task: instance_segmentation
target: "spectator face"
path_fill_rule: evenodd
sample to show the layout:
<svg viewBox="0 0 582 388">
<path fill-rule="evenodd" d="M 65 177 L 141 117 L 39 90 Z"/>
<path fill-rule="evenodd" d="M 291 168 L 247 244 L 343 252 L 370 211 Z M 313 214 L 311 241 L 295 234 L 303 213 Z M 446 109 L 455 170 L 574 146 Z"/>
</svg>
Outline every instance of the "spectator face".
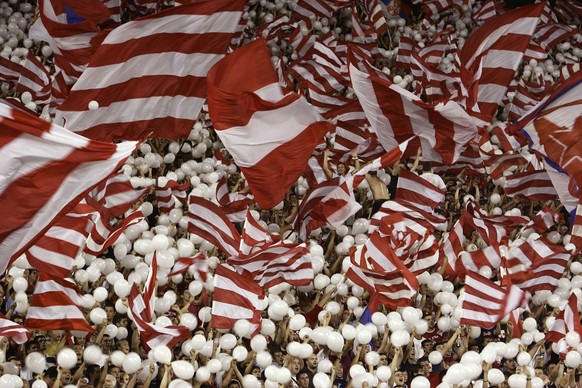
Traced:
<svg viewBox="0 0 582 388">
<path fill-rule="evenodd" d="M 111 375 L 112 375 L 118 380 L 120 380 L 121 375 L 121 371 L 119 367 L 112 367 L 110 370 Z"/>
<path fill-rule="evenodd" d="M 289 368 L 292 374 L 293 375 L 297 375 L 297 374 L 299 371 L 301 366 L 299 358 L 293 358 L 289 364 Z"/>
<path fill-rule="evenodd" d="M 284 362 L 283 354 L 281 351 L 277 351 L 273 354 L 273 358 L 274 360 L 277 364 L 282 366 Z"/>
<path fill-rule="evenodd" d="M 424 354 L 427 355 L 433 350 L 433 345 L 432 341 L 426 340 L 422 343 L 422 347 L 424 351 Z"/>
<path fill-rule="evenodd" d="M 123 352 L 125 354 L 129 353 L 130 349 L 129 342 L 125 339 L 124 339 L 119 342 L 119 347 L 118 345 L 119 350 Z"/>
<path fill-rule="evenodd" d="M 115 314 L 115 308 L 112 306 L 106 306 L 104 309 L 107 315 L 107 318 L 108 322 L 112 322 Z"/>
<path fill-rule="evenodd" d="M 402 371 L 398 371 L 394 373 L 394 383 L 397 385 L 403 385 L 406 383 L 408 376 L 406 372 Z"/>
<path fill-rule="evenodd" d="M 380 355 L 379 367 L 380 366 L 384 366 L 388 365 L 388 361 L 387 361 L 388 359 L 386 355 Z"/>
<path fill-rule="evenodd" d="M 309 386 L 309 377 L 307 373 L 301 373 L 297 378 L 297 382 L 300 388 L 308 388 Z"/>
<path fill-rule="evenodd" d="M 308 368 L 313 370 L 316 369 L 317 369 L 318 362 L 318 358 L 316 354 L 313 354 L 308 358 L 307 363 Z"/>
</svg>

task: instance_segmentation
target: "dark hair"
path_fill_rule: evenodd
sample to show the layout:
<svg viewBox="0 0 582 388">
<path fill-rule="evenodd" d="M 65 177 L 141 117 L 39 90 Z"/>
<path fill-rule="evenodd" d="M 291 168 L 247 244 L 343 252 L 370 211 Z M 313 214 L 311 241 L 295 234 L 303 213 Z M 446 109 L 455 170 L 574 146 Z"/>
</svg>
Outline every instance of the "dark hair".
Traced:
<svg viewBox="0 0 582 388">
<path fill-rule="evenodd" d="M 56 366 L 52 366 L 45 370 L 44 375 L 52 379 L 56 379 L 58 374 L 58 371 Z"/>
</svg>

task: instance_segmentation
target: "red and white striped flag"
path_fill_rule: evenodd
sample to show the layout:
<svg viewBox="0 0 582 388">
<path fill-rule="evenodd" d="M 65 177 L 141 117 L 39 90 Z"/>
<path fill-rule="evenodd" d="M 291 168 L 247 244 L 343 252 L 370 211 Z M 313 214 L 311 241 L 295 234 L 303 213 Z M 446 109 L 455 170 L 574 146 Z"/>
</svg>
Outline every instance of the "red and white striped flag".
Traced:
<svg viewBox="0 0 582 388">
<path fill-rule="evenodd" d="M 552 209 L 548 206 L 544 204 L 544 207 L 540 210 L 524 228 L 525 231 L 529 228 L 533 228 L 536 232 L 540 233 L 544 233 L 555 225 L 563 221 L 564 217 L 561 213 Z"/>
<path fill-rule="evenodd" d="M 120 216 L 127 212 L 137 201 L 145 195 L 147 189 L 138 190 L 134 189 L 128 177 L 122 173 L 114 173 L 91 191 L 88 196 L 88 203 L 94 205 L 97 210 L 108 220 L 114 217 Z"/>
<path fill-rule="evenodd" d="M 46 104 L 51 101 L 52 81 L 49 72 L 39 60 L 34 56 L 33 51 L 29 51 L 26 59 L 22 65 L 20 76 L 17 82 L 16 90 L 20 93 L 27 91 L 32 94 L 33 99 L 31 100 L 37 104 Z"/>
<path fill-rule="evenodd" d="M 311 262 L 312 262 L 311 254 L 304 244 L 285 244 L 281 243 L 268 246 L 257 252 L 240 259 L 231 258 L 227 260 L 228 264 L 232 265 L 237 271 L 241 269 L 247 271 L 255 282 L 265 290 L 278 284 L 285 282 L 293 286 L 299 287 L 308 285 L 313 281 L 314 275 Z"/>
<path fill-rule="evenodd" d="M 249 210 L 247 214 L 243 225 L 239 250 L 239 256 L 242 258 L 252 256 L 256 253 L 280 241 L 280 236 L 269 233 L 255 220 Z"/>
<path fill-rule="evenodd" d="M 359 286 L 363 288 L 373 296 L 377 296 L 379 302 L 387 306 L 392 309 L 403 306 L 410 306 L 412 297 L 418 292 L 418 281 L 411 283 L 398 271 L 388 272 L 383 272 L 375 270 L 370 270 L 352 265 L 346 272 L 346 277 Z"/>
<path fill-rule="evenodd" d="M 231 222 L 241 222 L 245 219 L 249 206 L 254 202 L 251 194 L 241 194 L 237 192 L 231 193 L 228 187 L 227 178 L 223 177 L 218 183 L 216 189 L 216 200 L 220 207 Z"/>
<path fill-rule="evenodd" d="M 93 55 L 107 33 L 106 31 L 101 31 L 97 24 L 109 18 L 111 14 L 108 8 L 98 0 L 67 2 L 63 0 L 41 0 L 38 4 L 40 17 L 30 26 L 29 37 L 34 40 L 48 42 L 52 50 L 56 67 L 62 71 L 67 84 L 73 84 L 86 69 Z"/>
<path fill-rule="evenodd" d="M 580 323 L 580 317 L 578 307 L 578 299 L 575 293 L 571 293 L 565 306 L 557 315 L 554 323 L 546 335 L 545 340 L 557 343 L 562 339 L 564 339 L 567 333 L 571 332 L 575 332 L 582 336 L 582 326 Z"/>
<path fill-rule="evenodd" d="M 3 273 L 9 261 L 18 258 L 63 215 L 67 213 L 96 185 L 119 168 L 136 147 L 136 142 L 125 142 L 114 144 L 92 141 L 41 119 L 0 104 L 0 158 L 3 162 L 0 168 L 0 209 L 11 209 L 11 217 L 4 217 L 0 223 L 0 273 Z"/>
<path fill-rule="evenodd" d="M 157 185 L 155 193 L 157 198 L 157 205 L 161 212 L 168 212 L 174 209 L 176 205 L 175 201 L 175 195 L 176 193 L 181 202 L 185 204 L 187 201 L 188 193 L 187 195 L 187 190 L 190 186 L 190 182 L 185 182 L 181 184 L 175 181 L 169 180 L 162 186 Z"/>
<path fill-rule="evenodd" d="M 281 202 L 290 186 L 295 183 L 304 170 L 308 160 L 315 146 L 323 142 L 323 136 L 333 129 L 302 96 L 293 93 L 283 96 L 265 41 L 260 39 L 240 48 L 213 67 L 208 76 L 208 102 L 210 116 L 219 137 L 245 176 L 257 203 L 263 209 L 271 208 Z M 239 69 L 247 69 L 243 73 Z"/>
<path fill-rule="evenodd" d="M 10 320 L 4 315 L 0 313 L 0 336 L 10 338 L 18 344 L 22 344 L 28 341 L 30 337 L 29 331 L 21 325 L 17 324 Z"/>
<path fill-rule="evenodd" d="M 205 98 L 206 76 L 209 69 L 226 54 L 230 39 L 241 17 L 244 4 L 243 0 L 203 0 L 128 22 L 111 31 L 91 59 L 88 67 L 71 90 L 67 98 L 57 111 L 56 120 L 66 119 L 68 129 L 94 139 L 106 140 L 143 139 L 147 137 L 186 138 L 197 118 Z M 100 106 L 94 110 L 88 110 L 88 103 L 96 100 Z"/>
<path fill-rule="evenodd" d="M 337 177 L 328 180 L 310 190 L 305 196 L 300 203 L 296 218 L 293 222 L 294 229 L 299 235 L 301 239 L 307 239 L 312 231 L 327 224 L 335 228 L 341 225 L 351 216 L 361 209 L 361 205 L 355 200 L 352 184 L 353 176 L 346 179 L 342 177 Z"/>
<path fill-rule="evenodd" d="M 6 81 L 12 85 L 16 85 L 21 73 L 22 69 L 22 65 L 14 62 L 4 57 L 0 56 L 0 80 Z"/>
<path fill-rule="evenodd" d="M 83 251 L 94 256 L 98 256 L 108 249 L 129 226 L 134 225 L 140 222 L 144 219 L 143 213 L 138 209 L 130 214 L 115 225 L 111 225 L 107 218 L 100 214 L 95 214 L 93 220 L 93 225 L 89 235 L 83 248 Z"/>
<path fill-rule="evenodd" d="M 95 209 L 83 200 L 70 211 L 62 217 L 52 226 L 47 231 L 35 244 L 28 249 L 26 256 L 31 266 L 39 271 L 49 274 L 55 277 L 65 278 L 69 276 L 77 256 L 82 248 L 85 244 L 89 233 L 93 224 L 93 218 L 96 213 Z"/>
<path fill-rule="evenodd" d="M 460 54 L 460 59 L 462 64 L 461 73 L 468 74 L 472 79 L 468 87 L 471 91 L 467 103 L 467 108 L 483 121 L 489 123 L 496 114 L 499 105 L 506 93 L 509 85 L 521 63 L 524 54 L 534 33 L 545 3 L 541 2 L 510 11 L 489 20 L 476 30 L 467 39 Z"/>
<path fill-rule="evenodd" d="M 468 272 L 465 278 L 465 285 L 461 305 L 461 313 L 460 324 L 475 326 L 487 329 L 491 328 L 508 314 L 517 308 L 522 306 L 525 300 L 525 293 L 516 286 L 503 287 L 480 275 L 474 272 Z"/>
<path fill-rule="evenodd" d="M 177 260 L 172 268 L 171 272 L 168 275 L 168 277 L 174 276 L 182 273 L 186 271 L 189 267 L 194 266 L 195 269 L 201 277 L 205 282 L 206 275 L 208 271 L 208 265 L 207 256 L 205 252 L 200 252 L 195 255 L 191 257 L 182 257 Z"/>
<path fill-rule="evenodd" d="M 239 249 L 241 239 L 240 234 L 221 209 L 215 204 L 198 196 L 190 196 L 188 212 L 188 231 L 201 237 L 213 244 L 223 252 L 230 256 L 237 256 Z"/>
<path fill-rule="evenodd" d="M 477 132 L 473 121 L 463 108 L 453 101 L 435 104 L 424 103 L 420 98 L 388 80 L 381 79 L 369 72 L 366 74 L 358 69 L 350 62 L 350 74 L 353 87 L 372 127 L 383 147 L 387 150 L 393 149 L 407 139 L 418 135 L 420 142 L 413 140 L 409 149 L 417 149 L 420 143 L 422 147 L 422 160 L 451 164 L 457 160 L 469 141 L 473 140 Z"/>
<path fill-rule="evenodd" d="M 133 284 L 130 293 L 128 300 L 130 308 L 128 310 L 128 316 L 135 324 L 138 330 L 141 344 L 147 350 L 153 349 L 159 346 L 165 346 L 172 349 L 177 345 L 190 338 L 191 334 L 190 330 L 184 326 L 172 326 L 162 327 L 151 323 L 151 317 L 148 319 L 142 314 L 146 311 L 141 309 L 145 306 L 144 296 L 138 290 L 137 285 Z"/>
<path fill-rule="evenodd" d="M 420 176 L 406 169 L 399 169 L 398 178 L 395 197 L 400 200 L 403 200 L 417 208 L 429 212 L 433 212 L 436 207 L 443 203 L 445 198 L 444 189 L 440 188 L 436 186 L 428 180 L 424 178 L 424 174 Z M 430 177 L 430 175 L 426 175 L 426 177 Z"/>
<path fill-rule="evenodd" d="M 556 288 L 558 281 L 562 276 L 567 265 L 573 254 L 560 245 L 552 243 L 548 239 L 541 237 L 534 239 L 530 237 L 525 242 L 518 246 L 510 249 L 504 266 L 513 283 L 525 291 L 532 293 L 539 290 L 548 290 L 552 291 Z"/>
<path fill-rule="evenodd" d="M 265 297 L 265 292 L 259 285 L 247 276 L 238 274 L 232 267 L 223 264 L 219 264 L 216 269 L 214 276 L 214 294 L 212 304 L 212 318 L 211 323 L 212 327 L 219 329 L 232 329 L 237 320 L 241 319 L 245 319 L 255 326 L 255 331 L 260 328 L 261 316 L 261 302 Z"/>
<path fill-rule="evenodd" d="M 24 323 L 25 328 L 32 330 L 75 330 L 92 333 L 94 330 L 89 324 L 80 309 L 81 305 L 81 293 L 75 283 L 69 280 L 51 276 L 45 273 L 41 272 L 36 285 Z"/>
<path fill-rule="evenodd" d="M 510 175 L 505 177 L 504 190 L 505 194 L 510 197 L 514 197 L 525 198 L 531 200 L 554 200 L 557 198 L 558 194 L 551 181 L 547 171 L 542 170 L 540 171 L 527 171 Z"/>
</svg>

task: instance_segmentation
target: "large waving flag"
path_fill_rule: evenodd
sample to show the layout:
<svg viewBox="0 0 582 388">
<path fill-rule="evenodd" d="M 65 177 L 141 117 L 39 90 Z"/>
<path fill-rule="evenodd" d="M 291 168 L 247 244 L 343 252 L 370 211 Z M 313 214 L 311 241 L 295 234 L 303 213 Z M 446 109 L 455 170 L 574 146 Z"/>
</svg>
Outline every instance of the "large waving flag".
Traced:
<svg viewBox="0 0 582 388">
<path fill-rule="evenodd" d="M 371 125 L 381 144 L 387 150 L 391 150 L 406 140 L 416 135 L 420 140 L 420 145 L 422 149 L 422 160 L 431 161 L 450 165 L 457 160 L 468 143 L 476 137 L 477 130 L 472 119 L 459 104 L 453 101 L 449 101 L 433 104 L 423 102 L 418 96 L 387 80 L 381 78 L 367 65 L 367 73 L 357 69 L 352 60 L 349 70 L 353 88 Z M 414 140 L 410 149 L 415 149 L 419 144 Z"/>
<path fill-rule="evenodd" d="M 208 74 L 208 103 L 210 116 L 218 135 L 244 174 L 257 203 L 264 209 L 271 208 L 280 202 L 289 188 L 303 172 L 314 149 L 323 139 L 324 134 L 333 129 L 332 125 L 324 121 L 320 115 L 302 96 L 292 93 L 283 95 L 265 40 L 260 39 L 237 50 L 214 66 Z"/>
<path fill-rule="evenodd" d="M 10 217 L 3 217 L 0 221 L 0 273 L 4 272 L 9 261 L 14 260 L 30 247 L 39 238 L 63 215 L 68 213 L 96 185 L 119 168 L 136 147 L 136 142 L 124 142 L 116 144 L 93 141 L 33 116 L 10 108 L 0 104 L 0 193 L 0 209 L 10 209 Z"/>
<path fill-rule="evenodd" d="M 96 52 L 87 69 L 71 90 L 69 95 L 57 112 L 57 119 L 65 119 L 69 129 L 94 139 L 105 140 L 142 139 L 149 136 L 169 138 L 187 138 L 206 96 L 206 76 L 209 69 L 224 56 L 241 17 L 244 0 L 203 0 L 123 24 L 110 33 Z M 88 103 L 94 100 L 98 102 L 99 108 L 88 111 Z"/>
<path fill-rule="evenodd" d="M 54 54 L 55 64 L 62 71 L 67 84 L 73 84 L 80 76 L 86 68 L 97 48 L 108 32 L 99 30 L 98 23 L 110 17 L 111 13 L 105 5 L 98 0 L 76 0 L 72 1 L 60 0 L 40 0 L 38 4 L 40 17 L 31 26 L 29 35 L 32 39 L 48 42 Z"/>
<path fill-rule="evenodd" d="M 467 108 L 476 117 L 484 121 L 479 124 L 487 125 L 497 112 L 498 107 L 506 93 L 510 83 L 522 61 L 523 56 L 532 38 L 544 7 L 544 0 L 543 2 L 507 12 L 487 21 L 467 39 L 460 54 L 460 58 L 462 65 L 461 72 L 463 79 L 470 78 L 469 95 L 467 102 Z"/>
</svg>

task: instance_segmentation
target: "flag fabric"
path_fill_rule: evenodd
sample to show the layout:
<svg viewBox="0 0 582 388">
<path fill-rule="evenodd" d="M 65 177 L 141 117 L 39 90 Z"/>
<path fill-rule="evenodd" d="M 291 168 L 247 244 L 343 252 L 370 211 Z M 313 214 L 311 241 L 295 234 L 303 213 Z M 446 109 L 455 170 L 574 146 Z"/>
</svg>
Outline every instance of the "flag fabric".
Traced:
<svg viewBox="0 0 582 388">
<path fill-rule="evenodd" d="M 17 84 L 16 91 L 20 93 L 27 92 L 31 93 L 33 99 L 31 100 L 38 105 L 40 104 L 44 105 L 51 101 L 52 87 L 52 81 L 49 72 L 39 60 L 34 56 L 33 51 L 29 51 L 26 60 L 23 62 L 19 78 Z"/>
<path fill-rule="evenodd" d="M 350 62 L 350 74 L 353 88 L 380 143 L 387 150 L 392 149 L 405 140 L 416 135 L 420 141 L 412 141 L 410 149 L 416 149 L 420 144 L 422 148 L 422 160 L 450 164 L 454 163 L 459 157 L 468 142 L 475 138 L 477 132 L 474 122 L 460 105 L 453 101 L 449 101 L 433 104 L 423 102 L 418 96 L 387 80 L 381 79 L 369 72 L 366 74 L 358 69 Z"/>
<path fill-rule="evenodd" d="M 539 290 L 548 290 L 552 291 L 556 288 L 558 281 L 562 276 L 567 265 L 572 256 L 572 253 L 560 245 L 552 243 L 547 239 L 543 237 L 533 238 L 531 235 L 524 243 L 509 250 L 508 257 L 504 265 L 506 270 L 514 285 L 518 286 L 525 291 L 532 293 Z"/>
<path fill-rule="evenodd" d="M 575 332 L 582 336 L 582 325 L 580 324 L 580 320 L 578 306 L 578 299 L 575 293 L 571 293 L 565 306 L 557 315 L 554 323 L 546 335 L 545 340 L 557 343 L 566 336 L 567 333 L 571 332 Z"/>
<path fill-rule="evenodd" d="M 99 22 L 107 19 L 111 14 L 107 7 L 97 0 L 65 2 L 64 0 L 41 0 L 38 4 L 40 17 L 30 26 L 29 37 L 34 40 L 47 42 L 52 49 L 56 67 L 62 71 L 66 83 L 70 85 L 76 82 L 80 76 L 86 69 L 97 48 L 107 34 L 98 27 Z"/>
<path fill-rule="evenodd" d="M 188 217 L 188 231 L 197 235 L 207 240 L 229 256 L 237 256 L 239 249 L 241 239 L 240 234 L 221 209 L 215 204 L 200 197 L 191 195 L 189 200 Z"/>
<path fill-rule="evenodd" d="M 252 215 L 252 213 L 248 209 L 242 229 L 239 251 L 239 255 L 241 258 L 248 257 L 264 249 L 271 245 L 280 241 L 280 236 L 272 234 L 266 231 Z"/>
<path fill-rule="evenodd" d="M 41 237 L 61 216 L 67 213 L 96 185 L 119 168 L 136 147 L 136 142 L 123 142 L 115 144 L 105 143 L 90 140 L 31 115 L 0 105 L 0 154 L 3 161 L 0 171 L 0 208 L 11 209 L 11 217 L 5 217 L 0 223 L 0 273 L 4 271 L 9 261 L 16 259 Z"/>
<path fill-rule="evenodd" d="M 231 222 L 243 222 L 246 216 L 248 208 L 253 202 L 252 196 L 248 194 L 242 194 L 237 192 L 231 193 L 228 187 L 227 178 L 223 176 L 218 183 L 216 189 L 216 201 Z"/>
<path fill-rule="evenodd" d="M 89 194 L 87 199 L 89 204 L 93 205 L 107 220 L 123 215 L 145 195 L 147 189 L 138 190 L 134 189 L 128 177 L 122 173 L 114 173 L 94 188 Z"/>
<path fill-rule="evenodd" d="M 289 188 L 301 175 L 314 148 L 323 141 L 323 135 L 333 129 L 304 98 L 296 94 L 283 95 L 265 41 L 259 39 L 239 49 L 213 67 L 208 76 L 208 98 L 209 112 L 217 134 L 245 176 L 256 201 L 259 206 L 264 209 L 272 208 L 280 202 Z"/>
<path fill-rule="evenodd" d="M 525 293 L 515 286 L 503 287 L 484 277 L 474 272 L 469 272 L 465 277 L 464 297 L 461 303 L 461 312 L 460 324 L 475 326 L 487 329 L 494 327 L 496 323 L 500 322 L 505 316 L 523 304 L 525 300 Z"/>
<path fill-rule="evenodd" d="M 161 212 L 168 212 L 172 210 L 176 207 L 176 202 L 175 195 L 176 193 L 181 202 L 185 204 L 187 201 L 188 195 L 186 191 L 190 186 L 190 182 L 184 182 L 181 184 L 173 180 L 169 180 L 163 186 L 157 185 L 155 193 L 157 198 L 157 205 Z"/>
<path fill-rule="evenodd" d="M 80 309 L 81 304 L 81 293 L 75 283 L 70 280 L 57 277 L 53 277 L 45 273 L 41 272 L 38 279 L 27 313 L 24 323 L 24 327 L 30 330 L 76 330 L 91 333 L 95 331 L 88 323 Z"/>
<path fill-rule="evenodd" d="M 204 279 L 208 271 L 208 263 L 206 253 L 200 252 L 195 255 L 191 257 L 182 257 L 177 260 L 171 270 L 167 277 L 169 277 L 181 274 L 187 270 L 190 266 L 194 266 L 195 269 Z"/>
<path fill-rule="evenodd" d="M 294 230 L 298 233 L 301 239 L 307 239 L 312 231 L 327 224 L 333 227 L 338 227 L 344 223 L 346 219 L 355 214 L 362 207 L 354 198 L 351 176 L 346 179 L 339 176 L 328 180 L 310 190 L 304 197 L 301 202 L 295 219 L 293 223 Z"/>
<path fill-rule="evenodd" d="M 255 331 L 260 328 L 261 316 L 261 302 L 265 297 L 265 293 L 263 289 L 251 279 L 245 276 L 238 274 L 232 267 L 223 264 L 219 264 L 216 269 L 214 276 L 214 295 L 212 303 L 212 318 L 211 323 L 212 327 L 219 329 L 232 329 L 236 321 L 240 319 L 245 319 L 255 326 Z"/>
<path fill-rule="evenodd" d="M 522 128 L 520 132 L 528 141 L 532 150 L 539 155 L 546 157 L 546 161 L 560 172 L 564 172 L 577 183 L 579 188 L 582 183 L 582 140 L 578 134 L 582 125 L 582 118 L 578 112 L 582 101 L 579 94 L 582 89 L 582 71 L 578 71 L 556 86 L 552 94 L 542 101 L 523 118 L 513 125 L 517 129 Z"/>
<path fill-rule="evenodd" d="M 12 339 L 15 342 L 20 345 L 28 341 L 30 334 L 28 330 L 21 325 L 17 324 L 10 320 L 4 315 L 0 313 L 0 336 Z"/>
<path fill-rule="evenodd" d="M 227 259 L 227 263 L 233 266 L 237 271 L 242 269 L 250 274 L 250 278 L 263 289 L 267 289 L 281 283 L 285 282 L 293 286 L 299 287 L 308 285 L 313 281 L 314 275 L 311 262 L 312 262 L 311 254 L 304 244 L 290 244 L 278 243 L 267 247 L 242 259 L 234 258 Z"/>
<path fill-rule="evenodd" d="M 443 188 L 438 187 L 425 178 L 434 178 L 429 174 L 418 175 L 406 169 L 401 168 L 399 171 L 395 197 L 408 203 L 419 209 L 429 212 L 434 211 L 440 204 L 444 202 L 445 197 Z"/>
<path fill-rule="evenodd" d="M 488 20 L 468 37 L 460 53 L 460 58 L 462 65 L 461 72 L 472 78 L 467 88 L 471 90 L 467 102 L 467 108 L 477 117 L 487 123 L 496 115 L 499 104 L 505 95 L 508 87 L 522 61 L 523 56 L 534 33 L 545 3 L 541 2 L 509 11 Z"/>
<path fill-rule="evenodd" d="M 93 139 L 106 140 L 143 139 L 147 137 L 186 138 L 198 116 L 206 95 L 206 76 L 209 69 L 226 54 L 230 39 L 242 15 L 243 0 L 202 0 L 128 22 L 111 31 L 93 56 L 87 69 L 72 88 L 67 98 L 57 111 L 56 120 L 66 119 L 67 128 Z M 100 106 L 94 110 L 88 110 L 88 103 L 95 100 Z"/>
<path fill-rule="evenodd" d="M 74 263 L 79 253 L 86 242 L 88 236 L 93 224 L 93 218 L 96 212 L 94 208 L 83 200 L 66 214 L 58 219 L 35 244 L 30 247 L 26 253 L 27 258 L 32 267 L 40 271 L 56 277 L 65 278 L 70 276 Z"/>
<path fill-rule="evenodd" d="M 505 177 L 504 188 L 505 194 L 509 197 L 516 197 L 525 198 L 531 200 L 554 200 L 557 198 L 558 194 L 551 181 L 548 174 L 544 169 L 539 171 L 528 171 L 512 174 Z"/>
<path fill-rule="evenodd" d="M 545 205 L 532 219 L 524 228 L 525 231 L 529 228 L 533 228 L 536 232 L 540 233 L 544 233 L 555 225 L 563 221 L 564 217 L 561 213 L 552 209 L 549 206 Z"/>
<path fill-rule="evenodd" d="M 140 310 L 145 304 L 143 296 L 139 292 L 136 285 L 133 283 L 128 300 L 129 302 L 128 316 L 135 324 L 138 330 L 141 344 L 148 351 L 159 346 L 165 346 L 172 349 L 177 345 L 190 338 L 191 334 L 190 330 L 184 326 L 168 326 L 164 327 L 153 324 L 142 316 Z"/>
<path fill-rule="evenodd" d="M 9 59 L 4 57 L 0 57 L 0 79 L 8 82 L 13 85 L 15 85 L 20 77 L 22 70 L 22 65 L 14 62 Z"/>
<path fill-rule="evenodd" d="M 98 213 L 94 214 L 93 221 L 93 225 L 90 231 L 89 235 L 83 248 L 83 252 L 96 256 L 98 256 L 107 250 L 111 246 L 128 227 L 135 225 L 144 220 L 143 212 L 139 209 L 134 211 L 122 220 L 113 224 L 108 220 L 102 214 Z"/>
<path fill-rule="evenodd" d="M 389 272 L 381 272 L 374 270 L 370 270 L 353 265 L 346 270 L 346 277 L 359 286 L 363 288 L 370 293 L 373 297 L 376 295 L 378 302 L 384 304 L 392 309 L 396 309 L 397 307 L 410 306 L 412 297 L 418 292 L 418 283 L 410 284 L 402 275 L 399 271 Z"/>
</svg>

